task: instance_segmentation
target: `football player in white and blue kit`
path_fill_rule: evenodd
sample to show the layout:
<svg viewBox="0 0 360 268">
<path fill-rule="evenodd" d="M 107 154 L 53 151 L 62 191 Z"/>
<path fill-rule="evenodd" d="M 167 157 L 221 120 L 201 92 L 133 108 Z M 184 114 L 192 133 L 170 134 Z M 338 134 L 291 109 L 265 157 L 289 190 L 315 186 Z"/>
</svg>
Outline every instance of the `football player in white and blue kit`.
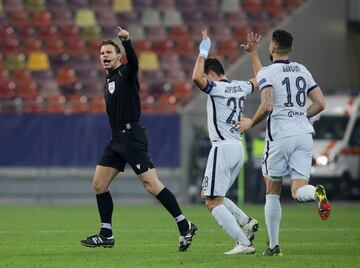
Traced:
<svg viewBox="0 0 360 268">
<path fill-rule="evenodd" d="M 247 95 L 252 93 L 257 84 L 255 79 L 247 81 L 228 80 L 225 75 L 224 68 L 220 61 L 216 58 L 207 58 L 210 49 L 211 43 L 206 31 L 203 31 L 203 39 L 199 47 L 200 52 L 195 65 L 192 78 L 195 85 L 208 94 L 207 107 L 207 118 L 209 137 L 212 144 L 212 148 L 209 154 L 203 182 L 202 196 L 205 200 L 205 204 L 216 220 L 226 233 L 236 241 L 235 247 L 231 250 L 224 253 L 229 255 L 236 254 L 241 254 L 254 253 L 255 249 L 251 241 L 258 227 L 258 222 L 248 216 L 229 199 L 225 197 L 227 192 L 235 180 L 239 172 L 243 162 L 244 153 L 241 138 L 235 127 L 237 121 L 241 118 L 245 100 Z M 250 53 L 254 70 L 256 72 L 262 67 L 256 52 L 256 46 L 260 39 L 260 36 L 253 34 L 248 35 L 248 43 L 242 46 Z"/>
<path fill-rule="evenodd" d="M 329 216 L 331 209 L 330 204 L 327 199 L 324 187 L 320 185 L 314 186 L 308 184 L 311 170 L 313 139 L 314 130 L 308 119 L 321 112 L 325 107 L 325 101 L 321 90 L 306 67 L 298 63 L 289 61 L 289 56 L 292 50 L 293 37 L 289 32 L 282 30 L 277 30 L 273 32 L 269 48 L 270 58 L 274 64 L 262 68 L 256 76 L 261 94 L 261 103 L 252 119 L 242 118 L 237 127 L 241 134 L 267 117 L 266 147 L 264 152 L 262 169 L 266 185 L 265 217 L 269 238 L 269 245 L 263 256 L 281 256 L 282 254 L 279 244 L 279 232 L 281 217 L 281 210 L 280 199 L 282 180 L 284 176 L 290 176 L 292 197 L 299 202 L 317 201 L 318 209 L 321 219 L 326 220 Z M 307 106 L 307 96 L 311 100 L 311 104 Z"/>
</svg>

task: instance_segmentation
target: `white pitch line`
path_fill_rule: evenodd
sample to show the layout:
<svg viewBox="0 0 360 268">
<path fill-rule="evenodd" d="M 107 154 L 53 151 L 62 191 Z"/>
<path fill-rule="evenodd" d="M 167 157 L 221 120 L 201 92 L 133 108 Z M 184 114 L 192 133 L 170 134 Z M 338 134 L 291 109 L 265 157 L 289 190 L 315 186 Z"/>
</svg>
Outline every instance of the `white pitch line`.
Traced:
<svg viewBox="0 0 360 268">
<path fill-rule="evenodd" d="M 0 234 L 43 234 L 72 233 L 83 233 L 92 232 L 87 229 L 81 230 L 58 230 L 28 230 L 24 231 L 20 230 L 0 230 Z M 331 232 L 338 231 L 336 232 L 355 231 L 360 229 L 354 228 L 284 228 L 279 230 L 282 232 L 297 232 L 295 231 L 305 232 L 303 231 L 309 232 L 314 231 L 319 232 L 328 232 L 333 231 Z M 130 232 L 140 233 L 147 232 L 145 233 L 168 232 L 176 232 L 176 228 L 172 229 L 114 229 L 120 233 L 132 233 Z M 213 233 L 221 230 L 219 229 L 202 229 L 198 232 L 205 233 Z M 265 231 L 265 227 L 264 229 L 260 229 L 260 231 Z"/>
</svg>

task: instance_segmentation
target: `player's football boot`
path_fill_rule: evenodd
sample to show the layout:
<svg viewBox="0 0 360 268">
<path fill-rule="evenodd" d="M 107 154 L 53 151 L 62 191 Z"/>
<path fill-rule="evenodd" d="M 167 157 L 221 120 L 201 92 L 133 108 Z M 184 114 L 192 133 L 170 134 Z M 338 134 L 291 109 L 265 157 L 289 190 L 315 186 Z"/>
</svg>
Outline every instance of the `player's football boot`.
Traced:
<svg viewBox="0 0 360 268">
<path fill-rule="evenodd" d="M 190 222 L 189 221 L 189 226 L 190 226 L 188 231 L 184 235 L 180 235 L 179 240 L 179 246 L 178 250 L 182 252 L 187 250 L 187 249 L 191 244 L 193 237 L 198 229 L 196 225 Z"/>
<path fill-rule="evenodd" d="M 273 249 L 267 248 L 267 250 L 262 253 L 262 256 L 283 256 L 283 255 L 279 246 L 280 245 L 276 245 Z"/>
<path fill-rule="evenodd" d="M 239 242 L 237 242 L 232 250 L 223 253 L 226 255 L 244 254 L 251 254 L 255 253 L 255 248 L 253 244 L 251 244 L 248 246 L 246 246 L 242 244 Z"/>
<path fill-rule="evenodd" d="M 325 220 L 329 218 L 331 210 L 331 206 L 326 196 L 325 188 L 321 185 L 316 185 L 315 197 L 317 201 L 318 205 L 318 211 L 320 216 L 322 220 Z"/>
<path fill-rule="evenodd" d="M 88 247 L 94 247 L 92 248 L 98 247 L 111 248 L 113 247 L 115 243 L 114 236 L 108 237 L 96 234 L 97 235 L 90 236 L 85 239 L 80 241 L 81 245 Z"/>
<path fill-rule="evenodd" d="M 249 218 L 249 219 L 248 223 L 243 226 L 242 225 L 242 229 L 244 233 L 250 241 L 253 241 L 254 237 L 255 239 L 255 234 L 258 230 L 259 226 L 258 221 L 255 219 Z"/>
</svg>

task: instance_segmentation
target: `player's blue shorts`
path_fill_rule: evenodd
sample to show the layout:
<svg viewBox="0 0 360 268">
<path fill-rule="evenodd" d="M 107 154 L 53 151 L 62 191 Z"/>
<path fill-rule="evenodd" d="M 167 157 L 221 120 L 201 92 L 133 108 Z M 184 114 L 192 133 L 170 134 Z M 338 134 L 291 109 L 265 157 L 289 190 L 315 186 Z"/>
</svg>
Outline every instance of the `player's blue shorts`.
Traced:
<svg viewBox="0 0 360 268">
<path fill-rule="evenodd" d="M 303 134 L 295 136 L 287 137 L 274 141 L 267 141 L 264 151 L 263 158 L 262 171 L 264 176 L 274 179 L 280 179 L 284 176 L 290 176 L 291 179 L 309 179 L 311 170 L 313 142 L 312 134 Z"/>
</svg>

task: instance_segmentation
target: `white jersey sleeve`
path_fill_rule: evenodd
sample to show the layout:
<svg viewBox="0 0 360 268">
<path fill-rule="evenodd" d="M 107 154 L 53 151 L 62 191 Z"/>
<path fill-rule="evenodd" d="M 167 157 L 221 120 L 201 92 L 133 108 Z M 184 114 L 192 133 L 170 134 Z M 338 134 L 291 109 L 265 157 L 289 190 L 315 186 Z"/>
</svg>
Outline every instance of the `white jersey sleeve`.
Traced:
<svg viewBox="0 0 360 268">
<path fill-rule="evenodd" d="M 206 88 L 202 90 L 208 94 L 207 108 L 208 124 L 209 136 L 211 141 L 227 140 L 232 139 L 240 140 L 240 136 L 235 128 L 235 124 L 240 120 L 244 106 L 245 100 L 247 95 L 253 92 L 253 84 L 249 81 L 239 81 L 235 80 L 231 81 L 225 80 L 219 81 L 208 81 Z"/>
<path fill-rule="evenodd" d="M 273 109 L 269 114 L 267 118 L 267 140 L 277 140 L 286 137 L 309 133 L 314 133 L 314 129 L 307 118 L 306 111 L 307 93 L 311 90 L 317 87 L 317 86 L 310 72 L 302 65 L 295 62 L 283 61 L 275 61 L 272 65 L 262 68 L 257 75 L 257 79 L 260 90 L 262 90 L 267 87 L 272 87 L 273 91 Z"/>
</svg>

